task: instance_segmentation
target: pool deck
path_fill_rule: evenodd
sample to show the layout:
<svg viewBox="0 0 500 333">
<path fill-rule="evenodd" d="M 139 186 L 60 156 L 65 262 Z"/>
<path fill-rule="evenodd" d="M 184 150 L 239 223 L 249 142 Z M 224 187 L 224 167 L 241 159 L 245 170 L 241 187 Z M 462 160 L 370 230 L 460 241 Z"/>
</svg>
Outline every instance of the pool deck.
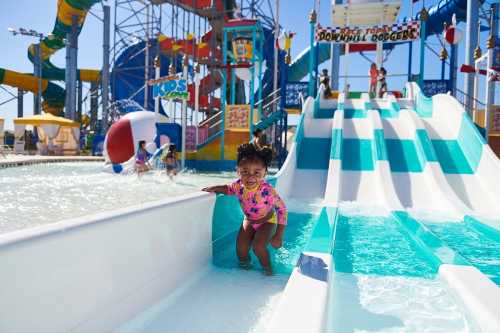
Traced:
<svg viewBox="0 0 500 333">
<path fill-rule="evenodd" d="M 8 155 L 4 156 L 0 155 L 0 169 L 3 168 L 15 167 L 20 166 L 36 164 L 52 163 L 67 162 L 87 162 L 104 161 L 104 158 L 101 156 L 52 156 L 30 155 Z"/>
</svg>

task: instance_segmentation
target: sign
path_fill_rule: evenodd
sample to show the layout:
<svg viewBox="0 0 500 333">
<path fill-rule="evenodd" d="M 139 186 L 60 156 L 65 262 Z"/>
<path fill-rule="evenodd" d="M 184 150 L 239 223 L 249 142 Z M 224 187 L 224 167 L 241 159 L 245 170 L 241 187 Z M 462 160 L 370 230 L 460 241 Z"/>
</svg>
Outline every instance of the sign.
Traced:
<svg viewBox="0 0 500 333">
<path fill-rule="evenodd" d="M 319 26 L 316 28 L 315 39 L 318 42 L 323 42 L 343 44 L 346 43 L 353 44 L 374 43 L 378 42 L 391 43 L 410 41 L 418 39 L 420 34 L 420 21 L 411 21 L 409 22 L 397 23 L 392 25 L 388 25 L 368 27 L 323 27 Z"/>
<path fill-rule="evenodd" d="M 423 90 L 424 95 L 429 97 L 438 94 L 443 93 L 447 93 L 450 89 L 450 80 L 425 80 L 424 79 Z"/>
<path fill-rule="evenodd" d="M 243 129 L 247 130 L 250 126 L 250 105 L 227 105 L 225 113 L 225 129 Z"/>
<path fill-rule="evenodd" d="M 300 96 L 302 95 L 304 99 L 308 96 L 308 82 L 289 82 L 286 84 L 285 95 L 285 108 L 289 108 L 296 109 L 301 107 L 301 101 Z"/>
<path fill-rule="evenodd" d="M 159 97 L 167 99 L 181 99 L 185 100 L 189 99 L 189 94 L 187 88 L 187 80 L 181 79 L 172 79 L 161 82 L 153 84 L 153 98 Z"/>
<path fill-rule="evenodd" d="M 492 113 L 491 122 L 492 120 L 491 127 L 491 131 L 500 131 L 500 105 L 492 105 L 491 104 L 490 109 Z"/>
</svg>

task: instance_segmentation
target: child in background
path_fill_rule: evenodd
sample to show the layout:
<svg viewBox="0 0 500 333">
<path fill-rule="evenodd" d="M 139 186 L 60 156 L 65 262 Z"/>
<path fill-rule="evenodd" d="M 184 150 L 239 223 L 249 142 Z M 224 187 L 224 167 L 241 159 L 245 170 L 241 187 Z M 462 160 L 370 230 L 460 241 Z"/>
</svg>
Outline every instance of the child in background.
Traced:
<svg viewBox="0 0 500 333">
<path fill-rule="evenodd" d="M 168 149 L 168 152 L 162 156 L 162 160 L 166 167 L 166 172 L 168 176 L 173 180 L 173 176 L 177 175 L 177 163 L 176 152 L 176 148 L 175 144 L 171 144 Z"/>
<path fill-rule="evenodd" d="M 253 135 L 253 137 L 250 143 L 254 145 L 257 149 L 261 149 L 267 146 L 266 145 L 263 135 L 263 131 L 261 129 L 257 129 L 252 133 Z"/>
<path fill-rule="evenodd" d="M 377 67 L 375 63 L 372 63 L 370 67 L 369 74 L 370 78 L 369 93 L 375 95 L 377 91 L 377 82 L 379 73 Z"/>
<path fill-rule="evenodd" d="M 281 247 L 283 243 L 283 236 L 287 220 L 287 210 L 283 201 L 272 186 L 264 180 L 269 165 L 272 159 L 272 150 L 266 147 L 258 149 L 252 144 L 243 144 L 238 148 L 237 165 L 237 171 L 239 179 L 228 185 L 213 186 L 202 189 L 204 191 L 237 196 L 245 217 L 240 228 L 237 238 L 237 253 L 240 267 L 250 269 L 249 249 L 252 247 L 266 275 L 272 275 L 271 263 L 267 246 L 269 242 L 275 248 Z"/>
<path fill-rule="evenodd" d="M 379 73 L 379 98 L 383 98 L 384 93 L 388 92 L 387 91 L 387 87 L 386 78 L 387 73 L 384 67 L 381 67 Z"/>
<path fill-rule="evenodd" d="M 142 139 L 139 143 L 136 155 L 135 165 L 135 169 L 138 174 L 149 171 L 150 170 L 150 166 L 148 162 L 148 159 L 149 155 L 145 148 L 146 142 Z"/>
</svg>

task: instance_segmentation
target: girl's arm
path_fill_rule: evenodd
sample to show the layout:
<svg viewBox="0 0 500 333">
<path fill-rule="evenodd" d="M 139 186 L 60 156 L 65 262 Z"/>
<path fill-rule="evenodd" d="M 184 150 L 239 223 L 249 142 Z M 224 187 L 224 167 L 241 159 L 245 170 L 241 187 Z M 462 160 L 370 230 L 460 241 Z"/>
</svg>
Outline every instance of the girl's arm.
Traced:
<svg viewBox="0 0 500 333">
<path fill-rule="evenodd" d="M 270 240 L 270 244 L 275 248 L 280 248 L 283 244 L 283 237 L 287 222 L 287 209 L 284 201 L 280 198 L 278 194 L 274 188 L 272 188 L 271 193 L 274 198 L 274 202 L 275 208 L 277 215 L 278 225 L 275 233 Z"/>
<path fill-rule="evenodd" d="M 226 195 L 229 194 L 228 186 L 226 185 L 218 185 L 214 186 L 211 186 L 203 188 L 202 191 L 213 193 L 226 194 Z"/>
</svg>

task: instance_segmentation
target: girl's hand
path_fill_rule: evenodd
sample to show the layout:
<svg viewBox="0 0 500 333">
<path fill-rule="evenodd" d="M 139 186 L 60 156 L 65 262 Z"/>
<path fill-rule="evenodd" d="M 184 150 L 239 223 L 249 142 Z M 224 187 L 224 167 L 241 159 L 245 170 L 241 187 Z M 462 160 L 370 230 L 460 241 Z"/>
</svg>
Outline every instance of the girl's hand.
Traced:
<svg viewBox="0 0 500 333">
<path fill-rule="evenodd" d="M 211 186 L 203 188 L 202 191 L 208 192 L 211 193 L 220 193 L 227 194 L 227 186 L 225 185 L 220 185 L 216 186 Z"/>
<path fill-rule="evenodd" d="M 275 248 L 276 249 L 281 248 L 283 244 L 283 240 L 281 235 L 279 235 L 275 234 L 271 239 L 270 242 L 271 246 Z"/>
</svg>

